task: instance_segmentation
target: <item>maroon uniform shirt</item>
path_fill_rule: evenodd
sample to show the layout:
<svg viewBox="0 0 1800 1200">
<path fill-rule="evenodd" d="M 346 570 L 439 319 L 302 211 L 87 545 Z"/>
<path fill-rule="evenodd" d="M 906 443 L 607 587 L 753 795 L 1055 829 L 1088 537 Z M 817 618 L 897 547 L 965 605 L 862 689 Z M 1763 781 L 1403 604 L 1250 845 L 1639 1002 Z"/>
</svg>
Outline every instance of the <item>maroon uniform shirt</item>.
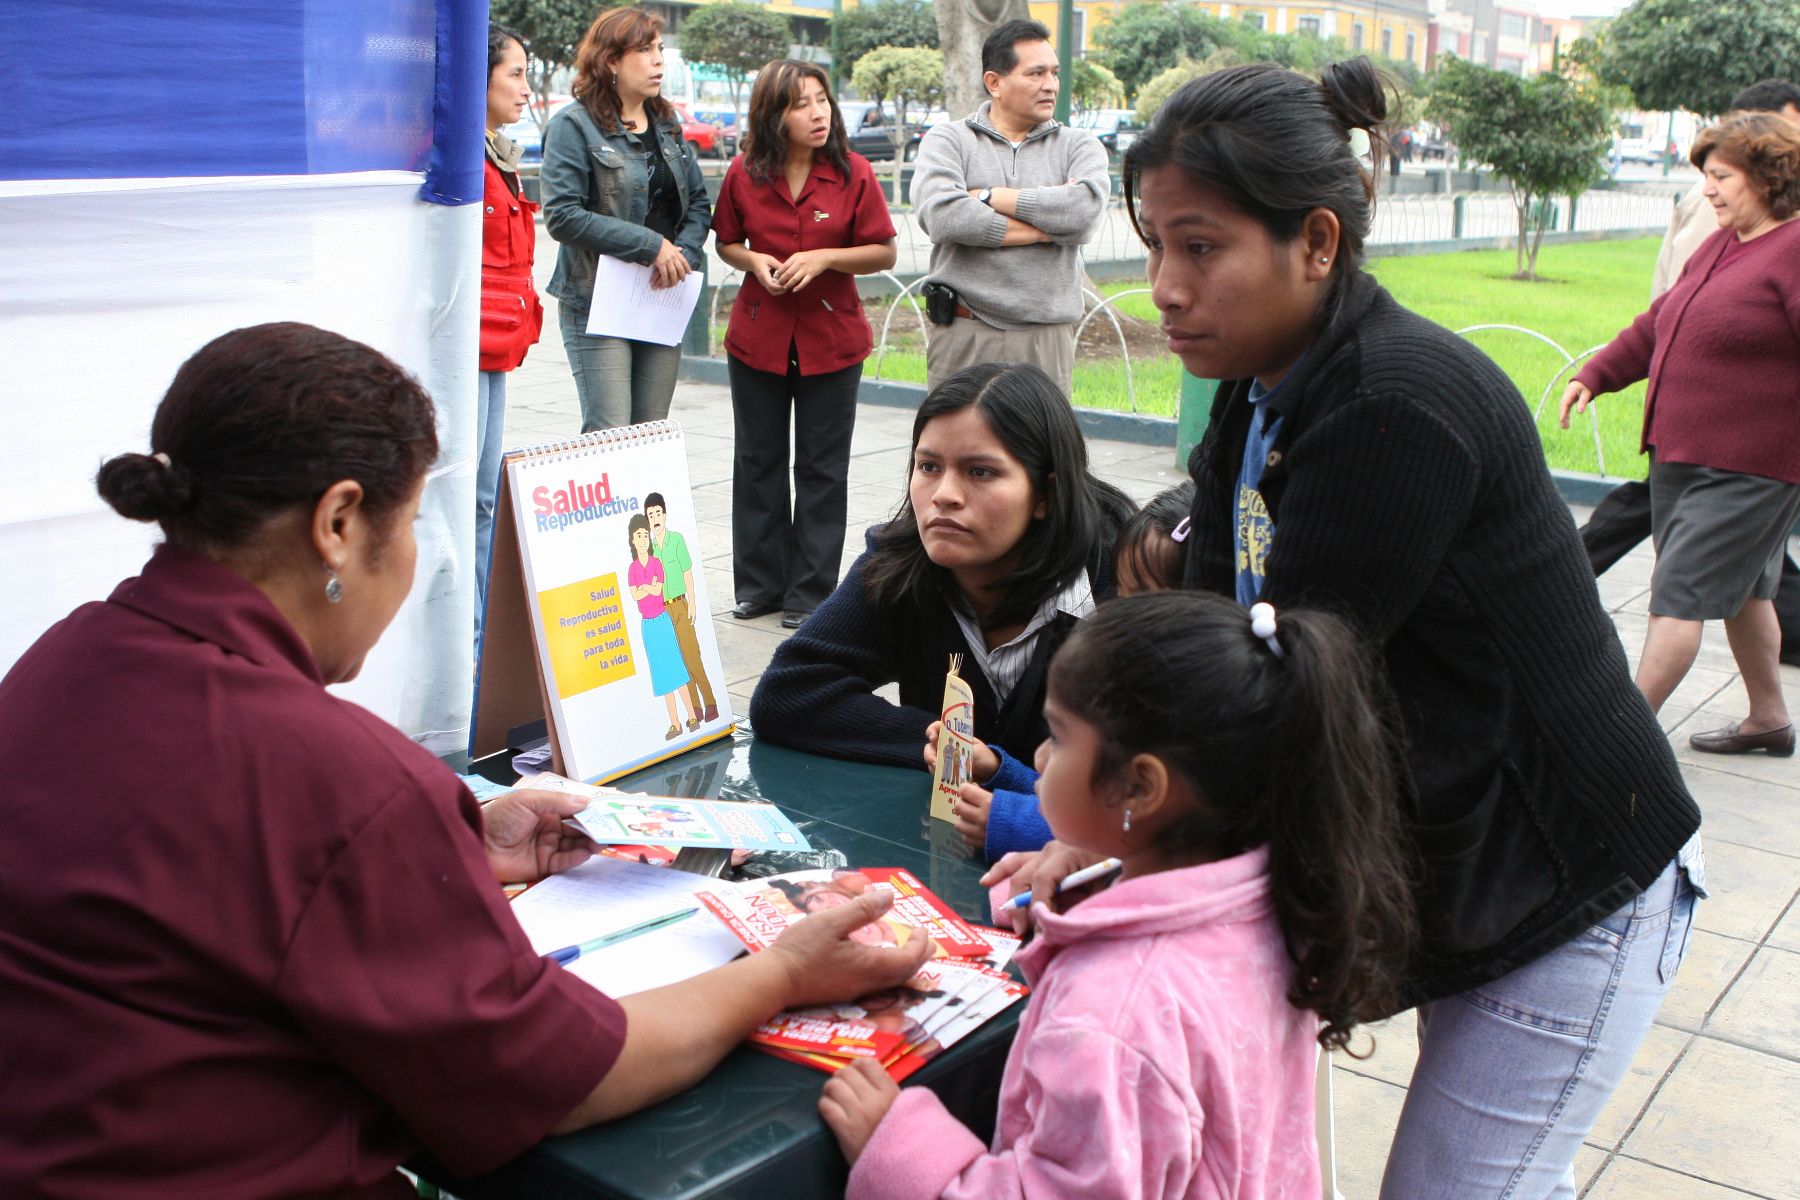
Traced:
<svg viewBox="0 0 1800 1200">
<path fill-rule="evenodd" d="M 392 1167 L 423 1144 L 460 1172 L 488 1169 L 530 1147 L 600 1082 L 624 1039 L 624 1016 L 617 1004 L 532 953 L 486 864 L 474 799 L 433 756 L 369 713 L 326 692 L 306 645 L 268 599 L 236 574 L 198 556 L 164 547 L 106 602 L 86 604 L 46 633 L 0 683 L 0 746 L 11 777 L 0 806 L 0 1195 L 184 1196 L 188 1198 L 412 1194 Z"/>
<path fill-rule="evenodd" d="M 867 159 L 850 152 L 848 179 L 826 160 L 817 156 L 797 198 L 791 194 L 784 173 L 762 183 L 753 181 L 740 156 L 730 163 L 714 208 L 713 230 L 721 244 L 747 242 L 750 249 L 782 259 L 802 250 L 860 247 L 893 239 L 896 234 L 879 184 Z M 727 351 L 753 369 L 786 375 L 790 345 L 796 349 L 801 376 L 830 373 L 863 361 L 873 348 L 872 337 L 852 275 L 827 270 L 799 291 L 772 296 L 752 275 L 743 275 L 729 321 L 725 343 Z"/>
</svg>

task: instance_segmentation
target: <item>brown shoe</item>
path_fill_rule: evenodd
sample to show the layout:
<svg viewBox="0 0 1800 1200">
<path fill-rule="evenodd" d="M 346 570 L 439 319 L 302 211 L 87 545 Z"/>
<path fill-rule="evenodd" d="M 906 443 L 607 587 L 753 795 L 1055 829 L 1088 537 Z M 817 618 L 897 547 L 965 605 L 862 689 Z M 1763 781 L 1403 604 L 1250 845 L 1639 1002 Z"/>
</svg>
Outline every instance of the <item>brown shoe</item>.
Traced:
<svg viewBox="0 0 1800 1200">
<path fill-rule="evenodd" d="M 665 740 L 673 740 L 682 734 L 681 727 L 677 724 L 671 724 L 665 735 Z"/>
<path fill-rule="evenodd" d="M 686 729 L 691 732 L 696 730 L 701 726 L 701 721 L 699 717 L 695 716 L 688 719 L 686 723 Z"/>
<path fill-rule="evenodd" d="M 710 723 L 718 720 L 718 708 L 716 704 L 709 704 L 705 706 L 702 720 L 705 723 Z"/>
<path fill-rule="evenodd" d="M 1760 749 L 1771 756 L 1780 757 L 1794 756 L 1796 749 L 1796 733 L 1792 723 L 1776 729 L 1755 733 L 1740 733 L 1740 724 L 1736 723 L 1722 729 L 1691 735 L 1689 745 L 1697 751 L 1719 754 L 1740 754 Z"/>
</svg>

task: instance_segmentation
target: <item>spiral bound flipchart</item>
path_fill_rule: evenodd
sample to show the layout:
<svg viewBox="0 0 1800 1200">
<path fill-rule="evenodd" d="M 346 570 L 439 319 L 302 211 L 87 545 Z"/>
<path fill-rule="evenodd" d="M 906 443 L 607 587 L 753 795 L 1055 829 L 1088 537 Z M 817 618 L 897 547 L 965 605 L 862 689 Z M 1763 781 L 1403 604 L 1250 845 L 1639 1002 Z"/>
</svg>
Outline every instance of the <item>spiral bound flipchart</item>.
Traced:
<svg viewBox="0 0 1800 1200">
<path fill-rule="evenodd" d="M 730 733 L 734 727 L 706 591 L 699 522 L 694 509 L 682 432 L 675 422 L 659 421 L 552 441 L 507 455 L 497 507 L 470 754 L 476 758 L 506 748 L 508 732 L 544 719 L 558 773 L 593 783 L 613 779 Z"/>
</svg>

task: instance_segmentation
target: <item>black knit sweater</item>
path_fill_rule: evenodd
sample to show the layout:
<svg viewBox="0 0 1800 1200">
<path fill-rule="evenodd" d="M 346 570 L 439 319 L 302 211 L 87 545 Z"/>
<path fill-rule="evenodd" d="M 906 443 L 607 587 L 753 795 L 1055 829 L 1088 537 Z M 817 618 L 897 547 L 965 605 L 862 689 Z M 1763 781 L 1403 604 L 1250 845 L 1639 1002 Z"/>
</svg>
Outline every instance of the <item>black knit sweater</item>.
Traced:
<svg viewBox="0 0 1800 1200">
<path fill-rule="evenodd" d="M 948 604 L 882 606 L 871 598 L 865 581 L 867 549 L 827 600 L 778 648 L 752 696 L 750 718 L 757 737 L 813 753 L 852 760 L 922 768 L 925 730 L 940 714 L 949 654 L 964 654 L 962 675 L 974 694 L 975 736 L 1028 763 L 1048 732 L 1042 715 L 1049 661 L 1075 626 L 1075 618 L 1059 612 L 1038 634 L 1030 662 L 1003 705 L 998 702 Z M 1096 601 L 1111 595 L 1110 556 L 1113 532 L 1107 529 L 1086 568 Z M 898 682 L 899 706 L 873 694 L 874 689 Z"/>
<path fill-rule="evenodd" d="M 1420 904 L 1426 944 L 1410 980 L 1415 1001 L 1458 992 L 1510 971 L 1567 940 L 1652 883 L 1698 826 L 1699 816 L 1656 720 L 1632 681 L 1618 636 L 1600 602 L 1568 510 L 1552 483 L 1529 412 L 1505 374 L 1463 340 L 1401 307 L 1370 278 L 1354 276 L 1339 314 L 1270 404 L 1285 418 L 1260 483 L 1275 529 L 1262 596 L 1276 606 L 1315 605 L 1344 614 L 1380 651 L 1406 726 L 1412 830 L 1425 871 Z M 1185 577 L 1189 585 L 1234 594 L 1233 501 L 1250 414 L 1247 380 L 1221 386 L 1206 433 L 1189 462 L 1198 490 Z"/>
</svg>

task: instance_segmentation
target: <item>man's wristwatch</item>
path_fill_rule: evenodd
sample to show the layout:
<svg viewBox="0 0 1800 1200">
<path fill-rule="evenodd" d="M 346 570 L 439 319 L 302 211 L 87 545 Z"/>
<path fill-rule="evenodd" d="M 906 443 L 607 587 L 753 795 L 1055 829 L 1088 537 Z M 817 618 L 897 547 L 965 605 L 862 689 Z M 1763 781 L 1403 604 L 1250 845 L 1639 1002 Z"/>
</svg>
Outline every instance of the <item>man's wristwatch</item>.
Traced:
<svg viewBox="0 0 1800 1200">
<path fill-rule="evenodd" d="M 976 199 L 982 204 L 991 206 L 992 188 L 983 188 L 976 193 Z"/>
</svg>

